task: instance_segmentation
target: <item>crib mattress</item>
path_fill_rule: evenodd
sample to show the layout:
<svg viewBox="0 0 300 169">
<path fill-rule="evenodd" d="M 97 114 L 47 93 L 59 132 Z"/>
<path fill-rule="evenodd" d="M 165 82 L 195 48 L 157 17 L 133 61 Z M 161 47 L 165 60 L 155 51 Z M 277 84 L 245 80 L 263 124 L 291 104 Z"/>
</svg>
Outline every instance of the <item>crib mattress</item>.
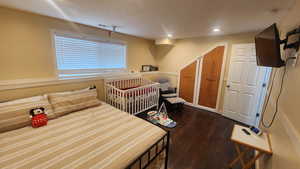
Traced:
<svg viewBox="0 0 300 169">
<path fill-rule="evenodd" d="M 81 169 L 85 168 L 106 169 L 122 169 L 126 167 L 143 153 L 147 149 L 166 134 L 162 129 L 134 116 L 132 116 L 113 107 L 104 103 L 100 106 L 77 112 L 49 121 L 47 126 L 36 128 L 28 127 L 0 134 L 0 168 L 5 169 L 12 168 L 29 169 L 51 169 L 64 168 Z"/>
</svg>

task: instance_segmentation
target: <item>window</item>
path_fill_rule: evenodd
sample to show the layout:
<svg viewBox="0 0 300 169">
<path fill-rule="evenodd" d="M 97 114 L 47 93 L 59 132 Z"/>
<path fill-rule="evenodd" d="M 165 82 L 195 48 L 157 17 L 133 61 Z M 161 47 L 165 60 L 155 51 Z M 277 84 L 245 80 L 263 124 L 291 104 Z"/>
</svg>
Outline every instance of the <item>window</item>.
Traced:
<svg viewBox="0 0 300 169">
<path fill-rule="evenodd" d="M 55 40 L 56 59 L 58 72 L 60 77 L 92 75 L 107 72 L 121 71 L 126 69 L 126 45 L 122 44 L 105 42 L 90 40 L 83 39 L 65 36 L 55 34 L 54 40 Z"/>
</svg>

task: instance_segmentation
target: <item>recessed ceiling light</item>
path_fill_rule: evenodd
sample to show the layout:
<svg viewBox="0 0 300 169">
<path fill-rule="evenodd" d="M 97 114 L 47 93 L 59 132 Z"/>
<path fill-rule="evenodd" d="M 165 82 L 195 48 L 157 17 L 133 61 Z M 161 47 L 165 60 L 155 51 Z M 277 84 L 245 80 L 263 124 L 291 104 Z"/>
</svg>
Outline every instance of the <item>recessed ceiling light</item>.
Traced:
<svg viewBox="0 0 300 169">
<path fill-rule="evenodd" d="M 167 38 L 168 37 L 170 38 L 174 36 L 171 34 L 167 34 Z"/>
<path fill-rule="evenodd" d="M 220 32 L 220 29 L 219 28 L 215 28 L 214 27 L 213 32 Z"/>
</svg>

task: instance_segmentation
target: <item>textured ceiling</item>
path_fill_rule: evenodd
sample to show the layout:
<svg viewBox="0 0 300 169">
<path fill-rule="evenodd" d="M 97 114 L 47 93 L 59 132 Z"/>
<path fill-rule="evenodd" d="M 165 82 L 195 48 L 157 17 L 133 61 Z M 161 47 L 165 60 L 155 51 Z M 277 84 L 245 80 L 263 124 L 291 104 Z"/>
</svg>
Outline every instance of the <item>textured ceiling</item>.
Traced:
<svg viewBox="0 0 300 169">
<path fill-rule="evenodd" d="M 180 38 L 204 36 L 219 34 L 228 34 L 255 31 L 260 30 L 277 21 L 285 14 L 294 3 L 295 0 L 0 0 L 0 5 L 32 12 L 53 17 L 65 19 L 84 24 L 94 26 L 99 26 L 97 24 L 114 25 L 122 26 L 116 31 L 128 34 L 151 39 L 164 38 L 168 34 L 172 34 L 174 38 Z M 220 28 L 221 32 L 213 32 L 213 28 Z"/>
</svg>

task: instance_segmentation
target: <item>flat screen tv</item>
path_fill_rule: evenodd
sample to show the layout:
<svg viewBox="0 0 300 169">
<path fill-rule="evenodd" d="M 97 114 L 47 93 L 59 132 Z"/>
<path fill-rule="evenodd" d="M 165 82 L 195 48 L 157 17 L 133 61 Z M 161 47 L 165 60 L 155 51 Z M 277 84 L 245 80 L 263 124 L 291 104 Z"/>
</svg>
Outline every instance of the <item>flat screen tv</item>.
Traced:
<svg viewBox="0 0 300 169">
<path fill-rule="evenodd" d="M 280 39 L 278 30 L 276 24 L 274 24 L 269 27 L 257 35 L 255 37 L 256 54 L 257 60 L 257 64 L 258 66 L 275 67 L 280 67 L 285 65 L 285 62 L 281 59 L 280 46 Z"/>
</svg>

